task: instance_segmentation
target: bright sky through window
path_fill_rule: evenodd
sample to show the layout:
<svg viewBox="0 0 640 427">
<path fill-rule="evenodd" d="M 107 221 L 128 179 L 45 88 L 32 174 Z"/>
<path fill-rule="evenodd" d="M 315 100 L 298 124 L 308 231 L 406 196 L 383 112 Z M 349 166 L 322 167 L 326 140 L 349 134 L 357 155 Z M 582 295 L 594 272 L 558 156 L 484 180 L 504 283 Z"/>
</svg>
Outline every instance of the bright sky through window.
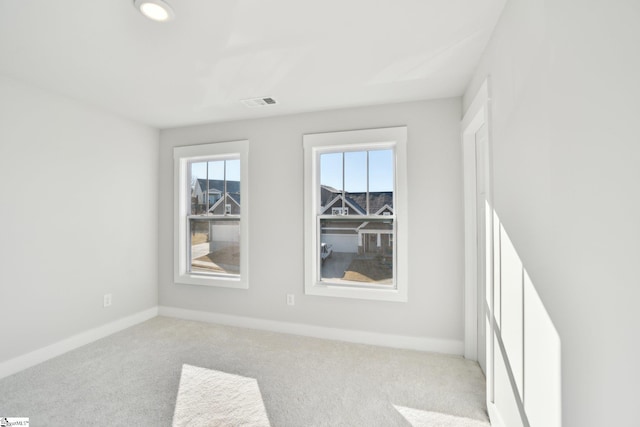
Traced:
<svg viewBox="0 0 640 427">
<path fill-rule="evenodd" d="M 240 160 L 226 160 L 226 179 L 229 181 L 240 181 Z M 209 166 L 208 177 L 212 179 L 220 180 L 224 179 L 224 161 L 217 161 L 215 162 L 208 162 Z M 207 162 L 192 163 L 192 176 L 197 178 L 206 179 L 207 175 Z"/>
<path fill-rule="evenodd" d="M 393 191 L 394 186 L 393 175 L 393 150 L 369 150 L 369 192 Z M 344 162 L 344 190 L 350 192 L 367 192 L 366 154 L 365 150 L 356 152 L 346 152 Z M 321 184 L 329 186 L 339 190 L 343 190 L 343 165 L 342 152 L 338 153 L 321 154 Z"/>
</svg>

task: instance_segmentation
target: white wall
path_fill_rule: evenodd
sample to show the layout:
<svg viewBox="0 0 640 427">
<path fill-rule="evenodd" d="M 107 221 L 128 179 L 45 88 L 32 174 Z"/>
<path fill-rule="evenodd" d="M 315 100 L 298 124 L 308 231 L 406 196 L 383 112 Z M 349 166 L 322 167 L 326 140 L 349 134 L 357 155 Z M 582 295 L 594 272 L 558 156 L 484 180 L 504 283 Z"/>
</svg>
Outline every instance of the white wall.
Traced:
<svg viewBox="0 0 640 427">
<path fill-rule="evenodd" d="M 13 358 L 150 307 L 157 305 L 157 179 L 158 131 L 139 125 L 0 76 L 0 304 L 3 310 L 0 325 L 0 362 Z M 107 309 L 102 307 L 104 293 L 113 293 L 113 306 Z"/>
<path fill-rule="evenodd" d="M 543 0 L 509 0 L 464 100 L 468 106 L 485 76 L 490 75 L 492 106 L 492 139 L 494 207 L 531 281 L 524 298 L 536 291 L 559 335 L 562 355 L 562 418 L 564 427 L 637 426 L 637 388 L 640 383 L 640 365 L 637 360 L 640 325 L 640 286 L 637 268 L 640 257 L 640 140 L 638 136 L 640 56 L 638 45 L 640 38 L 640 2 L 633 0 L 597 1 Z"/>
<path fill-rule="evenodd" d="M 461 341 L 463 337 L 463 270 L 462 185 L 460 130 L 461 99 L 431 101 L 313 113 L 273 118 L 196 126 L 161 131 L 160 172 L 159 300 L 161 305 L 248 317 L 391 334 Z M 410 242 L 409 273 L 409 303 L 357 300 L 303 295 L 303 134 L 408 125 L 408 161 Z M 174 284 L 172 271 L 173 189 L 172 146 L 227 141 L 240 139 L 250 140 L 249 171 L 251 201 L 250 224 L 250 286 L 248 290 L 225 289 Z M 295 293 L 296 306 L 286 306 L 286 293 Z M 274 200 L 287 200 L 287 209 L 275 209 Z"/>
</svg>

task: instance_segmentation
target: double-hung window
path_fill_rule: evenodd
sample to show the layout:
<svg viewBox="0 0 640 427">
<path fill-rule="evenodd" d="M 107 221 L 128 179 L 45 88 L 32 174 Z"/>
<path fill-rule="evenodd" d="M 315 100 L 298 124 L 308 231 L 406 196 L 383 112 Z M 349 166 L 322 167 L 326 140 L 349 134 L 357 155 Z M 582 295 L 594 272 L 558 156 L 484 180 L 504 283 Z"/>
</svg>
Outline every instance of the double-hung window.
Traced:
<svg viewBox="0 0 640 427">
<path fill-rule="evenodd" d="M 407 301 L 407 213 L 406 180 L 406 127 L 389 128 L 304 135 L 305 171 L 305 294 L 396 301 Z"/>
<path fill-rule="evenodd" d="M 174 262 L 174 279 L 176 283 L 244 288 L 248 288 L 248 219 L 247 175 L 248 141 L 236 141 L 231 142 L 178 147 L 174 148 L 175 189 Z"/>
</svg>

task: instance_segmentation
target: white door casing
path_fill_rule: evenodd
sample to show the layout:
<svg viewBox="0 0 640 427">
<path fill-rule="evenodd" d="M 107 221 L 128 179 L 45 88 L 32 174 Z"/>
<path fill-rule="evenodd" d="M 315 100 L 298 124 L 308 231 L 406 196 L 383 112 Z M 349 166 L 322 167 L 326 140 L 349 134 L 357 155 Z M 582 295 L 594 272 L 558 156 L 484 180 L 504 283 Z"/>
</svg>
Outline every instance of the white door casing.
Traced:
<svg viewBox="0 0 640 427">
<path fill-rule="evenodd" d="M 487 224 L 488 218 L 491 214 L 487 212 L 486 171 L 487 141 L 488 137 L 487 132 L 487 126 L 485 122 L 475 134 L 476 176 L 476 220 L 477 270 L 476 280 L 477 296 L 477 359 L 485 375 L 487 371 L 486 366 L 486 356 L 487 342 L 486 325 L 488 300 L 487 295 L 487 275 L 488 271 L 487 264 L 487 236 L 491 236 L 487 233 Z"/>
<path fill-rule="evenodd" d="M 487 378 L 487 402 L 493 402 L 493 238 L 493 214 L 491 194 L 491 169 L 489 113 L 489 94 L 488 81 L 485 81 L 467 111 L 462 121 L 462 130 L 464 185 L 465 231 L 465 358 L 478 361 Z"/>
</svg>

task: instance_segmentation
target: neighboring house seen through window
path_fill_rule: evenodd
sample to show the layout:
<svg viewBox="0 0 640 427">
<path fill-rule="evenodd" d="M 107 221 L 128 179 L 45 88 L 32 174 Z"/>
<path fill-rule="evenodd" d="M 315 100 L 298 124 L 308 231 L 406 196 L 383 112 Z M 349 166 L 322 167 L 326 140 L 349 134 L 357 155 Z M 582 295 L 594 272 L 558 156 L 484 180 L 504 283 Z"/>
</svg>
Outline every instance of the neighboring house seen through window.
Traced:
<svg viewBox="0 0 640 427">
<path fill-rule="evenodd" d="M 308 243 L 305 248 L 306 276 L 306 294 L 401 301 L 406 301 L 407 274 L 406 269 L 406 127 L 304 135 L 305 161 L 305 231 Z"/>
<path fill-rule="evenodd" d="M 246 160 L 248 149 L 247 140 L 228 143 L 211 144 L 174 148 L 176 175 L 179 182 L 176 186 L 176 219 L 175 282 L 180 283 L 247 288 L 247 245 L 246 232 L 247 228 L 246 183 Z"/>
</svg>

